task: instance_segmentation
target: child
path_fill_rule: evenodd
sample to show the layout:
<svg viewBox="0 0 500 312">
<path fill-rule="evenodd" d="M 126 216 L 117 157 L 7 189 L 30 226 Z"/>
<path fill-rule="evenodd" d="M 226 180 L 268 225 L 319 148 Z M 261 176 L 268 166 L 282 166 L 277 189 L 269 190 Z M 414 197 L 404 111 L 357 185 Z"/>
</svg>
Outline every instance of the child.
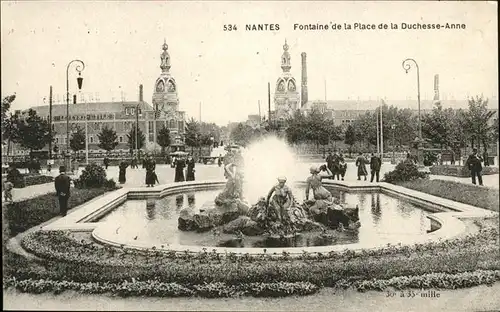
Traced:
<svg viewBox="0 0 500 312">
<path fill-rule="evenodd" d="M 4 198 L 5 202 L 9 203 L 13 202 L 12 195 L 13 183 L 9 181 L 6 181 L 4 184 Z"/>
</svg>

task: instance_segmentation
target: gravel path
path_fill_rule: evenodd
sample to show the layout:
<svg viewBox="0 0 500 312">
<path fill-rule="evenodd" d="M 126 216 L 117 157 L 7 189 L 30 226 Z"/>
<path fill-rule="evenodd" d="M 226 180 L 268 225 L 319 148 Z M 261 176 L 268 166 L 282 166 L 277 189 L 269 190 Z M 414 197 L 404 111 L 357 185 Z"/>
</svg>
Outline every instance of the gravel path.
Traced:
<svg viewBox="0 0 500 312">
<path fill-rule="evenodd" d="M 97 295 L 82 295 L 75 292 L 65 292 L 59 295 L 47 294 L 36 295 L 23 293 L 10 289 L 4 290 L 3 301 L 3 309 L 16 310 L 87 310 L 108 311 L 112 310 L 143 311 L 173 310 L 182 311 L 307 311 L 416 311 L 420 312 L 433 311 L 497 311 L 500 307 L 500 283 L 495 283 L 492 287 L 481 286 L 465 289 L 437 291 L 439 298 L 422 297 L 422 292 L 418 290 L 412 290 L 417 296 L 400 298 L 401 291 L 396 291 L 394 297 L 387 298 L 387 292 L 381 292 L 371 291 L 363 293 L 351 290 L 345 291 L 336 291 L 330 288 L 326 288 L 311 296 L 282 298 L 256 298 L 250 297 L 222 299 L 187 298 L 165 298 L 133 297 L 125 298 Z"/>
</svg>

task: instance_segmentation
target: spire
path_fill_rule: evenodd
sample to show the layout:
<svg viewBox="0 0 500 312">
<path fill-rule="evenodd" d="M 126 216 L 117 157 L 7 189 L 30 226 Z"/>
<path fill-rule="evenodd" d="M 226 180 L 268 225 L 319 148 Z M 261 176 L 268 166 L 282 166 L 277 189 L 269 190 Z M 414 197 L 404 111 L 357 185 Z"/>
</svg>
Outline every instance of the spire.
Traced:
<svg viewBox="0 0 500 312">
<path fill-rule="evenodd" d="M 166 43 L 166 39 L 164 39 L 164 43 L 162 47 L 163 51 L 161 55 L 160 54 L 161 62 L 160 68 L 162 69 L 162 73 L 168 73 L 169 70 L 171 66 L 170 63 L 170 56 L 168 52 L 167 53 L 168 47 L 168 46 Z"/>
<path fill-rule="evenodd" d="M 284 73 L 289 72 L 291 68 L 290 59 L 290 55 L 288 52 L 289 47 L 287 43 L 287 41 L 285 38 L 285 44 L 283 45 L 283 49 L 284 51 L 281 58 L 281 66 L 283 70 Z"/>
</svg>

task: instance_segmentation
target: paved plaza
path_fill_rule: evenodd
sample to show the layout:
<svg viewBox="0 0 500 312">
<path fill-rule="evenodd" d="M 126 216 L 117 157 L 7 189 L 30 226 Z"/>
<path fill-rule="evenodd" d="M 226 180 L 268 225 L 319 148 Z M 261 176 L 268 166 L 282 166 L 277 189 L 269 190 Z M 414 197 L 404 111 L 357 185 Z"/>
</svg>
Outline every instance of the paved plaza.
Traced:
<svg viewBox="0 0 500 312">
<path fill-rule="evenodd" d="M 54 187 L 53 183 L 47 183 L 45 184 L 35 185 L 13 190 L 13 200 L 18 201 L 39 196 L 47 193 L 54 192 Z M 210 165 L 196 164 L 196 180 L 224 180 L 223 168 L 216 165 Z M 126 183 L 121 186 L 126 187 L 145 187 L 145 170 L 140 166 L 136 169 L 127 168 L 126 179 Z M 160 184 L 168 184 L 174 181 L 174 169 L 167 165 L 157 165 L 156 170 Z M 499 189 L 499 174 L 483 176 L 484 187 Z M 430 179 L 435 179 L 448 180 L 466 184 L 471 184 L 471 177 L 457 177 L 430 175 Z M 353 181 L 357 180 L 357 167 L 352 163 L 348 163 L 348 166 L 345 178 L 346 181 Z M 298 163 L 298 170 L 304 173 L 304 180 L 307 179 L 310 165 L 321 165 L 321 163 Z M 110 166 L 107 170 L 107 177 L 118 181 L 118 166 Z M 384 163 L 381 169 L 380 176 L 381 180 L 385 173 L 394 169 L 395 165 L 388 163 Z M 73 177 L 79 176 L 84 168 L 83 165 Z M 58 175 L 58 171 L 54 170 L 49 174 L 55 177 Z M 371 179 L 368 175 L 367 180 Z M 48 174 L 44 171 L 43 174 Z"/>
</svg>

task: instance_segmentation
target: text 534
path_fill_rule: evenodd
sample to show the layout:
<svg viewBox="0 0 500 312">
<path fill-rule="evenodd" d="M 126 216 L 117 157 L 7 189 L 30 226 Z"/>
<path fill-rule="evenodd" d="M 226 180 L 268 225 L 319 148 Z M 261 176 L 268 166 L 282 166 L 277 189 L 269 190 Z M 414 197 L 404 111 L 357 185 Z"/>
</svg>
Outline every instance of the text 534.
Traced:
<svg viewBox="0 0 500 312">
<path fill-rule="evenodd" d="M 235 24 L 224 24 L 223 26 L 223 30 L 226 31 L 237 31 L 237 25 Z"/>
</svg>

